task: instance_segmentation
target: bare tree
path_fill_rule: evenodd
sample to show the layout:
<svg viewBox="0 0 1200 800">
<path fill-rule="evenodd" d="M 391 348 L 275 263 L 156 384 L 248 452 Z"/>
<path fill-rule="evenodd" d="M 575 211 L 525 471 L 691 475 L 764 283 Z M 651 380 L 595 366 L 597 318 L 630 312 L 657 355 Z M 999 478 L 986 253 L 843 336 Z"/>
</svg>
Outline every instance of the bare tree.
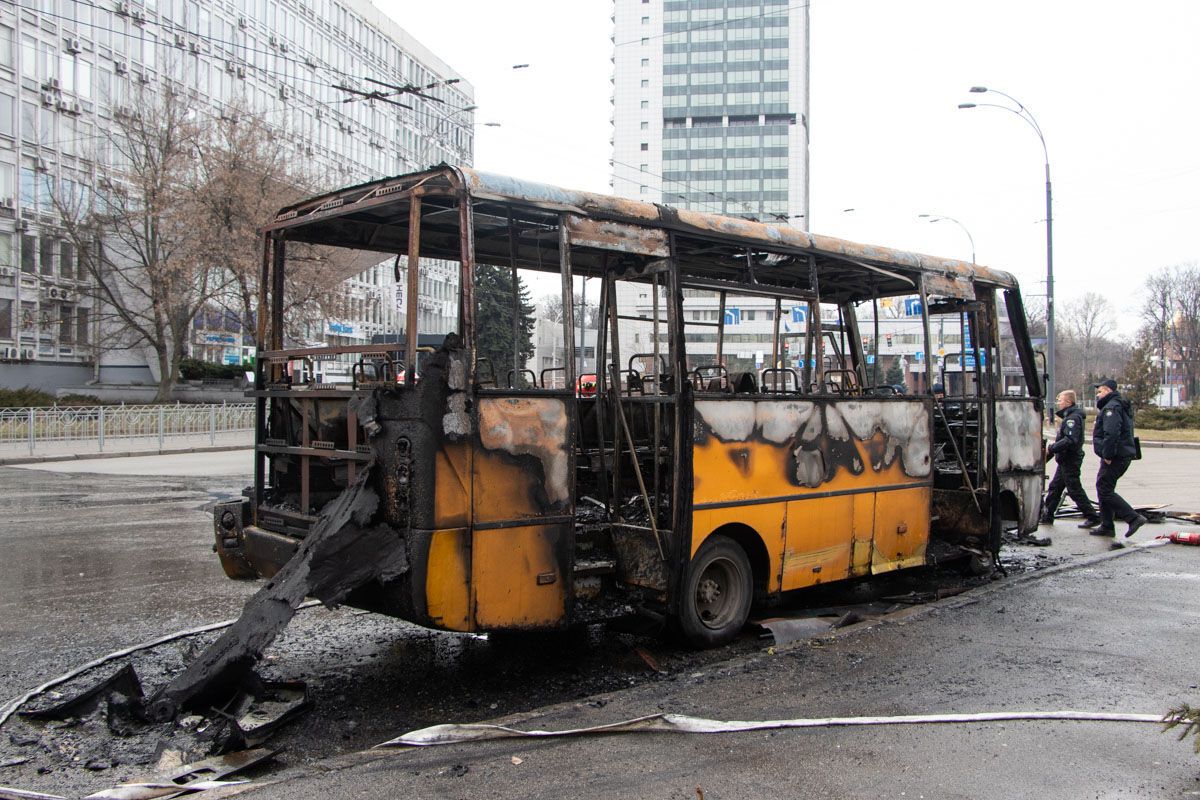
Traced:
<svg viewBox="0 0 1200 800">
<path fill-rule="evenodd" d="M 1097 357 L 1114 332 L 1113 308 L 1106 298 L 1096 292 L 1088 292 L 1081 297 L 1067 304 L 1062 315 L 1064 331 L 1078 350 L 1079 374 L 1080 384 L 1086 384 L 1092 380 Z"/>
<path fill-rule="evenodd" d="M 193 188 L 196 204 L 203 216 L 197 221 L 202 232 L 204 255 L 226 280 L 226 290 L 213 300 L 237 313 L 245 330 L 255 318 L 261 279 L 261 241 L 257 228 L 273 219 L 280 209 L 318 191 L 310 179 L 295 167 L 296 161 L 261 117 L 236 105 L 227 109 L 210 125 L 198 147 L 198 166 Z M 339 286 L 347 271 L 338 265 L 337 252 L 295 243 L 290 245 L 285 290 L 285 321 L 292 338 L 297 338 L 303 329 L 335 313 L 343 296 Z"/>
<path fill-rule="evenodd" d="M 110 157 L 95 159 L 103 167 L 94 191 L 85 191 L 79 183 L 64 180 L 52 198 L 68 240 L 74 245 L 81 270 L 88 276 L 94 297 L 117 327 L 103 331 L 103 337 L 122 338 L 153 351 L 159 382 L 156 400 L 165 401 L 178 377 L 194 317 L 215 290 L 214 271 L 204 258 L 193 193 L 195 156 L 202 131 L 186 93 L 166 84 L 140 90 L 132 112 L 117 114 L 103 127 L 101 147 Z"/>
<path fill-rule="evenodd" d="M 1200 268 L 1195 261 L 1162 269 L 1148 277 L 1145 284 L 1147 298 L 1143 307 L 1143 318 L 1157 339 L 1160 362 L 1164 370 L 1168 361 L 1175 360 L 1182 366 L 1187 398 L 1193 401 L 1200 386 Z"/>
<path fill-rule="evenodd" d="M 574 317 L 576 325 L 582 324 L 585 328 L 593 329 L 597 326 L 599 313 L 598 304 L 588 301 L 585 305 L 581 294 L 575 293 L 573 300 L 575 308 Z M 561 322 L 563 318 L 563 306 L 561 294 L 545 294 L 537 304 L 540 314 L 545 318 L 554 322 Z M 584 321 L 579 321 L 582 312 Z"/>
</svg>

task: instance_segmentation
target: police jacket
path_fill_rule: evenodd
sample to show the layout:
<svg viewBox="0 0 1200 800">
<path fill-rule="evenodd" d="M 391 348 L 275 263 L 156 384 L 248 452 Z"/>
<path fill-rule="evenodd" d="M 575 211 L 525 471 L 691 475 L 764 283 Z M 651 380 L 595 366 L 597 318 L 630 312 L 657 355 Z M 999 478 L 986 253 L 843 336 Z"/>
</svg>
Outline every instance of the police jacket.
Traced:
<svg viewBox="0 0 1200 800">
<path fill-rule="evenodd" d="M 1136 454 L 1134 440 L 1132 412 L 1127 402 L 1115 390 L 1099 401 L 1097 405 L 1098 410 L 1093 429 L 1093 448 L 1096 455 L 1107 460 L 1122 458 L 1132 459 Z"/>
<path fill-rule="evenodd" d="M 1085 417 L 1083 410 L 1075 403 L 1063 409 L 1059 410 L 1055 413 L 1061 420 L 1055 441 L 1048 447 L 1048 452 L 1054 455 L 1056 462 L 1079 461 L 1083 460 L 1084 430 Z"/>
</svg>

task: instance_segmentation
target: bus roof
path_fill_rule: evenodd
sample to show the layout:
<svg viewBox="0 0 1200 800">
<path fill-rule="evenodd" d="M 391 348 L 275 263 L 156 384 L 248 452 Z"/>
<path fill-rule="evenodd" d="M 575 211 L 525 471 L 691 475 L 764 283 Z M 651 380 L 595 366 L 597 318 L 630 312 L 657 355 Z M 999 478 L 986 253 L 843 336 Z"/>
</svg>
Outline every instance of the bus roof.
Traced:
<svg viewBox="0 0 1200 800">
<path fill-rule="evenodd" d="M 406 252 L 409 203 L 414 190 L 422 194 L 422 255 L 458 260 L 458 216 L 448 213 L 464 193 L 472 199 L 477 261 L 557 271 L 557 240 L 547 235 L 564 213 L 575 242 L 584 241 L 581 251 L 572 250 L 572 264 L 576 274 L 598 274 L 612 264 L 603 251 L 622 251 L 632 260 L 666 256 L 668 236 L 674 239 L 674 252 L 688 273 L 725 281 L 758 283 L 765 288 L 811 289 L 811 280 L 818 280 L 821 298 L 852 300 L 916 292 L 919 279 L 931 295 L 973 298 L 976 283 L 996 288 L 1015 288 L 1018 282 L 1010 273 L 966 262 L 824 236 L 795 228 L 552 186 L 467 168 L 444 165 L 424 171 L 377 180 L 333 192 L 284 208 L 264 230 L 288 239 L 392 253 Z M 511 223 L 523 229 L 519 236 L 509 235 Z"/>
</svg>

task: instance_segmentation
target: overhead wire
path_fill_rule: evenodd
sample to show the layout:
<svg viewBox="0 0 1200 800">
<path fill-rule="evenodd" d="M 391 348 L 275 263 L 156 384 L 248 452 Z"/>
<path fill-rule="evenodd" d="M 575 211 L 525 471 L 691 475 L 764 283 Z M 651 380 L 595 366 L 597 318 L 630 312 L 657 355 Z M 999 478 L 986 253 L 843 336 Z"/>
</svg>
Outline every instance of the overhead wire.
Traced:
<svg viewBox="0 0 1200 800">
<path fill-rule="evenodd" d="M 153 24 L 164 34 L 179 34 L 198 40 L 235 49 L 231 56 L 238 58 L 240 53 L 255 53 L 303 66 L 309 69 L 323 69 L 331 75 L 352 82 L 362 80 L 383 83 L 370 78 L 362 78 L 323 62 L 313 64 L 305 58 L 287 55 L 272 49 L 261 48 L 188 29 L 184 24 L 161 17 L 142 21 L 141 25 Z M 786 222 L 786 215 L 750 210 L 746 202 L 697 187 L 694 182 L 641 170 L 633 165 L 613 160 L 612 164 L 623 166 L 681 187 L 693 193 L 706 193 L 712 200 L 689 199 L 682 195 L 675 195 L 687 203 L 696 203 L 725 214 L 729 205 L 740 205 L 745 211 L 736 213 L 757 221 L 760 216 Z M 777 16 L 808 7 L 810 3 L 802 3 L 732 19 L 716 20 L 649 37 L 613 44 L 616 48 L 641 43 L 644 38 L 652 38 L 734 25 L 750 20 Z M 39 10 L 40 15 L 52 17 L 95 31 L 102 31 L 169 48 L 174 47 L 166 39 L 138 34 L 131 31 L 101 25 L 95 20 L 81 21 L 70 16 Z M 337 85 L 321 80 L 286 73 L 247 61 L 242 65 L 260 75 L 339 89 Z M 453 115 L 472 109 L 468 106 L 461 108 L 443 108 L 433 101 L 423 110 L 445 121 L 453 121 Z M 39 143 L 43 146 L 85 141 L 102 138 L 103 134 Z M 458 78 L 446 78 L 423 87 L 407 84 L 411 90 L 428 89 L 452 85 Z M 350 97 L 343 100 L 342 104 L 362 99 L 371 102 L 376 99 L 391 103 L 387 96 L 374 97 L 360 91 L 361 98 Z M 75 4 L 101 11 L 111 11 L 89 0 L 70 0 Z M 339 110 L 334 106 L 313 96 L 312 103 L 333 112 Z M 262 115 L 289 111 L 288 107 L 254 112 Z M 614 170 L 610 176 L 616 180 L 624 179 Z M 447 142 L 439 140 L 443 147 Z"/>
<path fill-rule="evenodd" d="M 324 70 L 334 77 L 352 83 L 364 79 L 327 63 L 314 60 L 310 62 L 302 57 L 291 56 L 272 49 L 264 49 L 210 35 L 191 31 L 184 25 L 161 18 L 157 20 L 146 19 L 142 24 L 153 24 L 165 34 L 181 34 L 196 40 L 239 50 L 243 53 L 255 53 L 292 63 L 313 70 Z M 57 18 L 71 24 L 97 31 L 104 31 L 142 42 L 151 42 L 169 49 L 179 49 L 168 41 L 102 25 L 94 21 L 79 21 L 67 15 L 38 10 L 39 15 Z M 289 74 L 247 61 L 235 51 L 229 54 L 243 62 L 238 65 L 264 76 L 341 90 L 339 86 L 324 80 Z M 440 80 L 425 88 L 430 89 L 442 86 L 450 87 L 460 80 L 456 75 Z M 313 96 L 312 102 L 332 112 L 339 111 L 336 107 Z M 69 0 L 96 10 L 109 11 L 87 0 Z M 383 73 L 389 77 L 395 74 L 399 78 L 398 82 L 404 82 L 403 75 L 387 68 L 385 63 Z"/>
</svg>

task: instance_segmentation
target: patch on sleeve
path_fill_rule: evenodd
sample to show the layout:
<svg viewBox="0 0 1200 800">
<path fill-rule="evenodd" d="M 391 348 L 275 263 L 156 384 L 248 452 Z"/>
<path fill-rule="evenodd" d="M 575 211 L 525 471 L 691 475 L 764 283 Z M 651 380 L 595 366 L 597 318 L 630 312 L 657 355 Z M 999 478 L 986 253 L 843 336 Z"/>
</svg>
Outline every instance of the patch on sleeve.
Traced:
<svg viewBox="0 0 1200 800">
<path fill-rule="evenodd" d="M 1074 427 L 1075 423 L 1075 420 L 1067 420 L 1067 425 L 1069 428 Z"/>
<path fill-rule="evenodd" d="M 1112 410 L 1108 410 L 1105 412 L 1105 416 L 1110 416 L 1113 414 Z"/>
</svg>

